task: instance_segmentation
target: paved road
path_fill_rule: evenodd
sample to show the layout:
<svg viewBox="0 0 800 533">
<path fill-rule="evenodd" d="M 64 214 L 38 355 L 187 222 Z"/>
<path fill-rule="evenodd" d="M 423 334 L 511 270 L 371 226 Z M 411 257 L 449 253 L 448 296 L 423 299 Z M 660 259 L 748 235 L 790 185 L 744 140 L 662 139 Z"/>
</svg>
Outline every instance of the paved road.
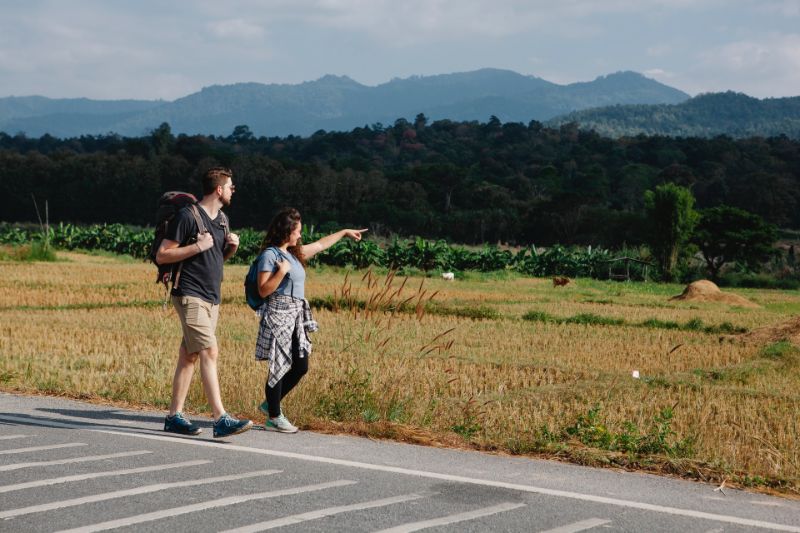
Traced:
<svg viewBox="0 0 800 533">
<path fill-rule="evenodd" d="M 223 442 L 211 440 L 210 423 L 205 423 L 201 437 L 183 438 L 161 432 L 163 413 L 124 410 L 58 399 L 0 394 L 0 532 L 40 531 L 261 531 L 278 527 L 288 531 L 494 531 L 557 532 L 602 531 L 692 532 L 773 530 L 800 532 L 800 502 L 732 490 L 716 491 L 712 486 L 653 476 L 579 467 L 552 462 L 431 448 L 304 432 L 292 436 L 255 430 Z"/>
</svg>

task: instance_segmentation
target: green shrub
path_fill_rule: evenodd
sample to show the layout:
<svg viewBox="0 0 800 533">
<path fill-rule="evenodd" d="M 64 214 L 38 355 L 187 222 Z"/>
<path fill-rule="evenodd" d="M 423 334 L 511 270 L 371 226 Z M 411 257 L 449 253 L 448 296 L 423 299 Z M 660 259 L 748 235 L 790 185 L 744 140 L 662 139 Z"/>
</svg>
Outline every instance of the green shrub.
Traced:
<svg viewBox="0 0 800 533">
<path fill-rule="evenodd" d="M 658 319 L 652 318 L 644 321 L 641 324 L 642 327 L 673 330 L 674 329 L 683 329 L 683 327 L 678 323 L 674 321 L 665 321 Z"/>
<path fill-rule="evenodd" d="M 694 438 L 689 437 L 679 440 L 671 426 L 674 414 L 672 408 L 668 407 L 664 408 L 654 416 L 645 433 L 632 422 L 626 421 L 622 423 L 621 431 L 614 431 L 607 427 L 600 415 L 601 406 L 595 405 L 585 414 L 579 414 L 574 423 L 564 428 L 562 433 L 565 437 L 576 439 L 585 445 L 605 450 L 622 452 L 635 456 L 642 456 L 656 454 L 661 454 L 673 457 L 690 457 L 693 453 Z"/>
<path fill-rule="evenodd" d="M 625 324 L 625 320 L 621 318 L 606 317 L 590 313 L 582 313 L 568 318 L 564 321 L 569 324 L 596 325 L 606 325 L 617 326 Z"/>
<path fill-rule="evenodd" d="M 800 289 L 800 280 L 795 277 L 789 277 L 781 278 L 766 274 L 736 273 L 727 273 L 719 279 L 717 284 L 721 287 L 730 287 L 753 288 L 784 290 L 796 290 Z"/>
<path fill-rule="evenodd" d="M 682 329 L 693 331 L 702 331 L 705 327 L 701 319 L 697 318 L 693 318 L 685 323 Z"/>
<path fill-rule="evenodd" d="M 546 249 L 522 248 L 515 252 L 488 245 L 478 250 L 450 245 L 442 240 L 431 241 L 417 237 L 409 239 L 394 238 L 388 245 L 381 246 L 377 242 L 367 239 L 357 242 L 345 239 L 311 259 L 311 265 L 353 266 L 360 269 L 370 266 L 400 270 L 405 274 L 410 274 L 449 271 L 491 273 L 492 279 L 503 279 L 511 272 L 523 275 L 544 277 L 559 275 L 605 279 L 609 277 L 609 260 L 620 255 L 646 259 L 643 251 L 636 249 L 623 249 L 614 253 L 606 249 L 587 247 L 567 247 L 556 245 Z M 146 259 L 153 237 L 153 229 L 117 224 L 99 224 L 84 226 L 62 223 L 50 227 L 45 238 L 56 248 L 70 250 L 103 250 L 117 254 L 126 254 L 139 259 Z M 794 289 L 800 288 L 800 280 L 793 278 L 778 279 L 768 276 L 731 274 L 722 280 L 736 286 Z M 245 264 L 250 262 L 258 255 L 264 233 L 251 228 L 234 228 L 240 239 L 238 252 L 230 259 L 232 263 Z M 39 227 L 0 223 L 0 244 L 22 245 L 43 239 Z M 630 263 L 631 279 L 645 279 L 645 264 Z M 304 227 L 303 242 L 310 243 L 325 235 L 315 231 L 313 227 Z"/>
<path fill-rule="evenodd" d="M 465 318 L 495 320 L 502 317 L 499 311 L 491 307 L 483 305 L 472 307 L 450 307 L 435 303 L 426 304 L 426 311 L 432 314 L 454 316 Z"/>
<path fill-rule="evenodd" d="M 53 262 L 57 260 L 56 252 L 51 247 L 40 241 L 35 241 L 30 244 L 20 245 L 16 245 L 8 247 L 4 247 L 0 252 L 0 260 L 28 262 L 38 261 Z"/>
<path fill-rule="evenodd" d="M 368 422 L 379 420 L 379 409 L 377 399 L 371 389 L 371 376 L 367 373 L 362 373 L 356 368 L 351 368 L 338 382 L 332 382 L 327 390 L 320 394 L 314 409 L 315 415 L 337 421 L 352 421 L 360 418 Z"/>
<path fill-rule="evenodd" d="M 538 322 L 560 322 L 560 320 L 553 316 L 543 311 L 529 311 L 522 316 L 523 320 Z"/>
</svg>

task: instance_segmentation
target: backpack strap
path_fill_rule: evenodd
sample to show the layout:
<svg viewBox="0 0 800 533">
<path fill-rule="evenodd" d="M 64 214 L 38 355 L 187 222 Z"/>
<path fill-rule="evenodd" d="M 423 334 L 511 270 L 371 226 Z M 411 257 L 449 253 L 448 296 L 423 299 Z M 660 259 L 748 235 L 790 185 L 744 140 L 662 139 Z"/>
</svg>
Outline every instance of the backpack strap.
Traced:
<svg viewBox="0 0 800 533">
<path fill-rule="evenodd" d="M 284 261 L 289 261 L 288 256 L 292 254 L 284 254 L 280 248 L 274 246 L 270 246 L 267 250 L 272 249 L 277 256 L 279 258 Z M 293 280 L 291 276 L 291 272 L 286 274 L 284 279 L 288 279 L 288 280 L 291 285 L 291 291 L 293 292 L 294 285 Z"/>
<path fill-rule="evenodd" d="M 189 205 L 192 214 L 194 218 L 198 228 L 198 233 L 202 234 L 207 232 L 206 228 L 199 211 L 197 204 L 195 203 Z"/>
<path fill-rule="evenodd" d="M 224 252 L 227 251 L 227 239 L 230 234 L 229 221 L 227 216 L 224 212 L 220 210 L 218 215 L 220 219 L 219 225 L 223 227 L 226 242 L 223 248 Z"/>
<path fill-rule="evenodd" d="M 198 234 L 208 233 L 198 209 L 197 203 L 188 204 L 189 210 L 193 216 L 197 225 L 198 230 Z M 177 265 L 172 287 L 174 289 L 178 287 L 181 273 L 182 269 L 183 261 L 181 261 Z"/>
<path fill-rule="evenodd" d="M 219 215 L 221 219 L 220 224 L 223 228 L 225 235 L 226 239 L 230 234 L 229 221 L 227 216 L 224 212 L 220 210 Z"/>
</svg>

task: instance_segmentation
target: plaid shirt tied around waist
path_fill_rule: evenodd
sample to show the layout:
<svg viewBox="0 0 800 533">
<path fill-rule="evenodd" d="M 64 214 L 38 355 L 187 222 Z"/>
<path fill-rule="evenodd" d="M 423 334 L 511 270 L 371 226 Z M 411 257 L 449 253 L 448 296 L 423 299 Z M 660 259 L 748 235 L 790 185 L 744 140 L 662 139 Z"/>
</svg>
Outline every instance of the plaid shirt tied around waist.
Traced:
<svg viewBox="0 0 800 533">
<path fill-rule="evenodd" d="M 256 360 L 269 362 L 269 378 L 268 385 L 273 388 L 292 366 L 292 345 L 293 335 L 298 338 L 299 354 L 300 358 L 309 356 L 313 347 L 307 333 L 319 330 L 317 322 L 313 319 L 309 303 L 306 299 L 297 299 L 289 296 L 273 293 L 267 299 L 257 312 L 260 324 L 255 353 Z"/>
</svg>

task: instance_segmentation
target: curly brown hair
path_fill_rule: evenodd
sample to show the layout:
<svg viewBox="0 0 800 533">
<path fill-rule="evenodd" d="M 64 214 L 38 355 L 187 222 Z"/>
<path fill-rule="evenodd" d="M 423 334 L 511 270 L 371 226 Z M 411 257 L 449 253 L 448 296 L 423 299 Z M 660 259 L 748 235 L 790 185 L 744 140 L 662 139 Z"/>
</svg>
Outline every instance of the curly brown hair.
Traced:
<svg viewBox="0 0 800 533">
<path fill-rule="evenodd" d="M 301 223 L 301 219 L 299 211 L 294 208 L 284 208 L 275 215 L 268 226 L 266 234 L 261 246 L 260 253 L 270 246 L 279 247 L 288 241 L 293 230 Z M 305 257 L 302 252 L 302 240 L 298 240 L 297 244 L 288 248 L 288 250 L 305 268 L 306 264 Z"/>
</svg>

